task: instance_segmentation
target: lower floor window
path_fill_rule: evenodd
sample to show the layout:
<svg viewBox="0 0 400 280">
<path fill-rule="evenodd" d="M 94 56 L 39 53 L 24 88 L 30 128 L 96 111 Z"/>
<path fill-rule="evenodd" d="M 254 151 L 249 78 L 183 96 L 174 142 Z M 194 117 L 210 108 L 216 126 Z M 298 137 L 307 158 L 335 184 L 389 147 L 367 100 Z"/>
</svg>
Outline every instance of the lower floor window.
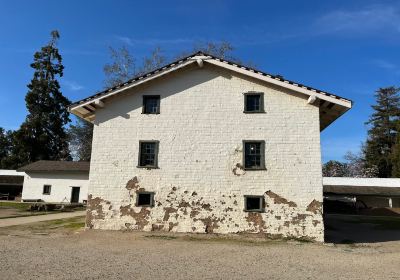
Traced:
<svg viewBox="0 0 400 280">
<path fill-rule="evenodd" d="M 44 185 L 43 188 L 43 194 L 46 195 L 50 195 L 51 191 L 51 185 Z"/>
<path fill-rule="evenodd" d="M 245 211 L 254 212 L 262 212 L 264 207 L 264 197 L 262 196 L 253 196 L 248 195 L 244 196 L 244 209 Z"/>
<path fill-rule="evenodd" d="M 149 207 L 155 206 L 154 205 L 154 193 L 150 192 L 140 192 L 138 193 L 137 194 L 137 201 L 136 206 Z"/>
</svg>

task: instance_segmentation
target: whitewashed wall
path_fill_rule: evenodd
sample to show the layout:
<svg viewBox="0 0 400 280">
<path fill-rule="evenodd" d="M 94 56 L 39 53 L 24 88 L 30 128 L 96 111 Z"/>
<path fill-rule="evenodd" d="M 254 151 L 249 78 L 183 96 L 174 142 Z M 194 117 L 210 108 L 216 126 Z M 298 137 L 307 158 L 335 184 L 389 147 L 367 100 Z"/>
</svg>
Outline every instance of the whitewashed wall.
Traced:
<svg viewBox="0 0 400 280">
<path fill-rule="evenodd" d="M 319 107 L 307 104 L 306 98 L 295 93 L 235 74 L 206 64 L 202 69 L 195 67 L 174 73 L 143 86 L 133 89 L 105 104 L 105 108 L 96 111 L 90 178 L 88 219 L 87 223 L 90 228 L 158 230 L 185 232 L 262 232 L 272 236 L 303 237 L 323 241 L 322 204 L 322 183 L 319 120 Z M 266 171 L 245 171 L 241 169 L 242 159 L 242 140 L 265 140 Z M 159 169 L 148 170 L 136 167 L 138 163 L 139 140 L 159 140 Z M 243 114 L 244 100 L 243 93 L 249 91 L 264 91 L 265 114 Z M 243 211 L 244 200 L 243 195 L 264 195 L 267 203 L 265 213 L 248 213 Z M 161 113 L 157 115 L 142 115 L 142 94 L 161 95 Z M 155 192 L 156 207 L 151 208 L 135 207 L 136 193 L 139 189 Z"/>
<path fill-rule="evenodd" d="M 26 172 L 24 179 L 24 182 L 22 196 L 22 200 L 29 199 L 40 199 L 46 202 L 70 202 L 72 187 L 80 187 L 79 203 L 84 201 L 82 200 L 87 200 L 88 188 L 88 173 L 84 172 Z M 51 194 L 47 195 L 43 194 L 43 185 L 51 185 Z"/>
</svg>

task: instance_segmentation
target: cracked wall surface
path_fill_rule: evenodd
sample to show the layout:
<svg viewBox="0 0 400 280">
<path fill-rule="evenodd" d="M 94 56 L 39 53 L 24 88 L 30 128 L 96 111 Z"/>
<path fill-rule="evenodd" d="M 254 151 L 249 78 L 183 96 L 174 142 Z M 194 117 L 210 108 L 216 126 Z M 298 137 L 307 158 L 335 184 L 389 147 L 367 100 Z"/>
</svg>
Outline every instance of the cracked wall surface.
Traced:
<svg viewBox="0 0 400 280">
<path fill-rule="evenodd" d="M 271 237 L 289 237 L 323 241 L 322 200 L 322 181 L 320 151 L 319 118 L 318 107 L 307 104 L 305 99 L 291 92 L 254 81 L 211 66 L 184 70 L 136 89 L 107 103 L 105 107 L 97 112 L 94 133 L 90 176 L 87 227 L 97 229 L 187 232 L 206 233 L 262 233 Z M 245 170 L 242 161 L 242 140 L 264 140 L 266 170 L 255 171 Z M 158 169 L 137 168 L 139 140 L 159 140 Z M 243 114 L 243 92 L 258 91 L 264 92 L 265 114 Z M 161 95 L 161 109 L 159 115 L 142 115 L 142 94 Z M 263 195 L 265 202 L 264 212 L 244 212 L 244 195 Z M 137 192 L 154 192 L 154 207 L 136 207 Z"/>
</svg>

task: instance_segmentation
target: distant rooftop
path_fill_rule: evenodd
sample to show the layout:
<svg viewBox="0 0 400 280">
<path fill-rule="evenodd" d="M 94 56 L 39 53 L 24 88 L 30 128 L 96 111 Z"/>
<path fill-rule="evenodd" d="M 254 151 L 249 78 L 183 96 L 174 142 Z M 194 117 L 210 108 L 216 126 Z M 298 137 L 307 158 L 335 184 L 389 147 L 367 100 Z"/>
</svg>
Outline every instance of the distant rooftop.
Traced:
<svg viewBox="0 0 400 280">
<path fill-rule="evenodd" d="M 89 172 L 90 166 L 90 162 L 82 161 L 58 161 L 40 160 L 27 165 L 20 168 L 16 171 L 33 172 L 49 172 L 53 171 L 66 172 Z"/>
<path fill-rule="evenodd" d="M 323 177 L 323 185 L 340 186 L 355 186 L 378 187 L 399 187 L 400 189 L 400 178 L 364 178 L 342 177 Z"/>
<path fill-rule="evenodd" d="M 339 177 L 323 177 L 323 186 L 324 194 L 352 195 L 361 195 L 384 196 L 400 196 L 400 178 L 361 178 Z"/>
</svg>

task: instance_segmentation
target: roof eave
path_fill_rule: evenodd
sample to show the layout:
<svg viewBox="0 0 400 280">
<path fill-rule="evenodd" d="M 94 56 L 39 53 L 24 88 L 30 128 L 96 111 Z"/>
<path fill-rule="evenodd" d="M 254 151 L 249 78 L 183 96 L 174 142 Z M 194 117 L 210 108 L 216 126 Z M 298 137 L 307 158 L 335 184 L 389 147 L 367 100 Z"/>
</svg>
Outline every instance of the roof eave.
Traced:
<svg viewBox="0 0 400 280">
<path fill-rule="evenodd" d="M 309 87 L 250 68 L 203 53 L 197 53 L 146 74 L 135 78 L 125 83 L 72 104 L 69 108 L 69 112 L 92 123 L 95 118 L 95 112 L 105 106 L 105 100 L 121 92 L 162 76 L 196 62 L 202 67 L 203 62 L 222 67 L 229 70 L 264 81 L 268 83 L 276 85 L 318 99 L 320 106 L 320 122 L 321 120 L 320 131 L 321 131 L 346 112 L 352 107 L 352 101 L 344 98 Z M 335 106 L 335 110 L 331 109 Z M 326 115 L 327 111 L 330 113 Z"/>
</svg>

